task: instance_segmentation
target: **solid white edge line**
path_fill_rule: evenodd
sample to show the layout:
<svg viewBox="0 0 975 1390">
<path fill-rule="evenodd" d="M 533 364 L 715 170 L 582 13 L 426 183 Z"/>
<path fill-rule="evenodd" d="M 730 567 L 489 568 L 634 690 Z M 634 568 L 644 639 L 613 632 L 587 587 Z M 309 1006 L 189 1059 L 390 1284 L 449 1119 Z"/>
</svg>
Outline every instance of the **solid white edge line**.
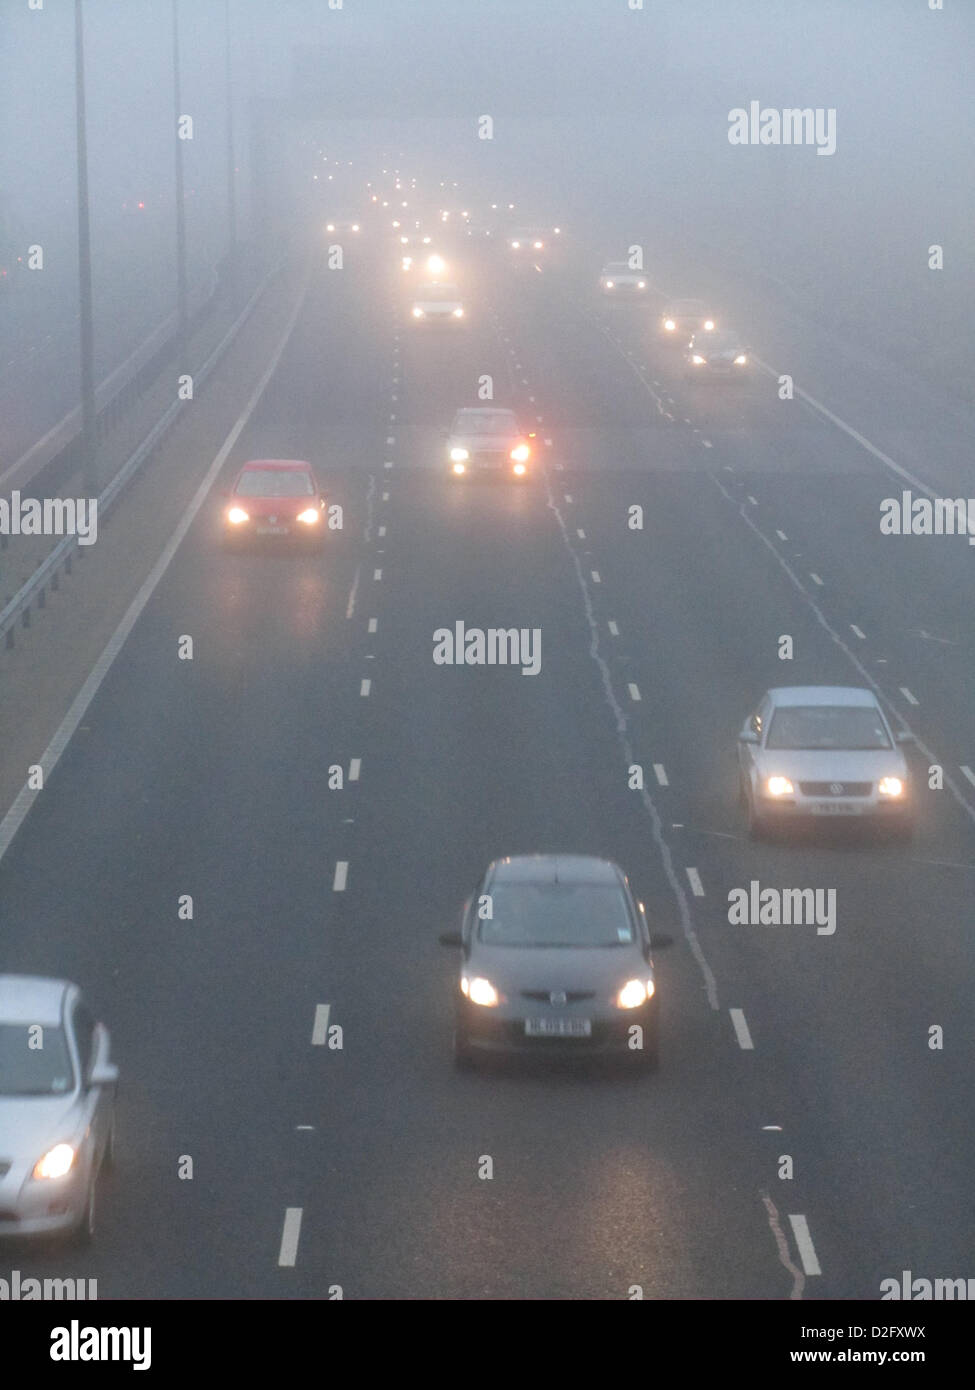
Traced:
<svg viewBox="0 0 975 1390">
<path fill-rule="evenodd" d="M 327 1039 L 327 1034 L 330 1012 L 330 1004 L 318 1004 L 315 1008 L 315 1012 L 312 1037 L 311 1041 L 313 1046 L 323 1046 Z"/>
<path fill-rule="evenodd" d="M 652 766 L 659 785 L 664 786 L 669 786 L 669 781 L 664 766 L 655 762 Z"/>
<path fill-rule="evenodd" d="M 94 697 L 200 510 L 213 484 L 278 366 L 303 306 L 307 291 L 307 284 L 301 291 L 270 362 L 210 466 L 159 557 L 93 667 L 39 761 L 45 784 L 77 729 Z M 0 861 L 5 854 L 39 792 L 24 785 L 0 823 Z"/>
<path fill-rule="evenodd" d="M 808 1276 L 821 1275 L 821 1270 L 809 1231 L 806 1217 L 802 1215 L 794 1215 L 790 1214 L 788 1218 L 793 1231 L 804 1273 Z"/>
<path fill-rule="evenodd" d="M 295 1267 L 303 1209 L 299 1207 L 286 1208 L 278 1259 L 278 1267 Z"/>
<path fill-rule="evenodd" d="M 694 896 L 699 897 L 705 896 L 705 891 L 698 870 L 694 867 L 686 867 L 685 871 Z"/>
<path fill-rule="evenodd" d="M 340 892 L 345 890 L 347 883 L 348 871 L 349 865 L 348 861 L 336 861 L 333 883 L 333 891 Z"/>
<path fill-rule="evenodd" d="M 754 1050 L 754 1046 L 742 1008 L 730 1008 L 729 1013 L 739 1046 L 743 1050 Z"/>
<path fill-rule="evenodd" d="M 361 758 L 353 758 L 350 760 L 349 775 L 349 782 L 359 781 L 361 766 Z"/>
</svg>

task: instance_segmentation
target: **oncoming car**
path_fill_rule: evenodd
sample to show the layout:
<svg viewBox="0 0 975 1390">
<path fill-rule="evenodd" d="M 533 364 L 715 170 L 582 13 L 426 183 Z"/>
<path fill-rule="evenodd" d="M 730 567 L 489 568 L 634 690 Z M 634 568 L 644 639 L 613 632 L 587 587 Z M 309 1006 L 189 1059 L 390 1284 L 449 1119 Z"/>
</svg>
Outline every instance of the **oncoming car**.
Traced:
<svg viewBox="0 0 975 1390">
<path fill-rule="evenodd" d="M 558 854 L 507 857 L 491 863 L 464 910 L 460 933 L 444 933 L 442 943 L 461 947 L 462 957 L 455 999 L 454 1056 L 461 1067 L 478 1055 L 497 1053 L 590 1055 L 619 1053 L 648 1068 L 656 1067 L 658 1054 L 658 1010 L 650 937 L 643 906 L 634 901 L 626 876 L 615 863 L 591 856 Z"/>
<path fill-rule="evenodd" d="M 454 324 L 464 319 L 465 313 L 459 289 L 456 285 L 436 282 L 420 285 L 414 296 L 411 311 L 412 318 L 417 322 Z"/>
<path fill-rule="evenodd" d="M 631 269 L 627 262 L 610 262 L 603 266 L 599 282 L 601 291 L 605 296 L 614 298 L 627 297 L 644 297 L 647 287 L 646 272 Z"/>
<path fill-rule="evenodd" d="M 692 335 L 702 332 L 713 332 L 716 326 L 714 318 L 704 301 L 697 299 L 676 299 L 666 306 L 660 318 L 660 332 L 663 339 L 686 344 Z"/>
<path fill-rule="evenodd" d="M 248 461 L 240 470 L 223 509 L 223 531 L 225 543 L 231 545 L 252 539 L 293 542 L 319 546 L 323 543 L 325 530 L 325 502 L 310 464 L 300 460 L 265 459 Z"/>
<path fill-rule="evenodd" d="M 711 332 L 696 332 L 686 348 L 685 371 L 688 379 L 705 379 L 719 377 L 739 379 L 745 375 L 748 362 L 747 351 L 738 334 L 730 330 L 718 330 Z"/>
<path fill-rule="evenodd" d="M 32 976 L 0 975 L 0 1236 L 30 1236 L 66 1234 L 85 1244 L 95 1232 L 97 1182 L 103 1168 L 114 1160 L 115 1108 L 118 1068 L 111 1062 L 109 1031 L 90 1013 L 77 986 L 66 981 Z"/>
<path fill-rule="evenodd" d="M 517 419 L 511 410 L 494 407 L 459 408 L 448 433 L 447 444 L 448 465 L 451 476 L 458 478 L 482 473 L 511 476 L 523 479 L 528 476 L 532 458 L 533 432 L 526 435 L 520 430 Z"/>
<path fill-rule="evenodd" d="M 853 687 L 810 686 L 774 688 L 768 691 L 744 726 L 738 738 L 739 790 L 746 811 L 750 834 L 756 838 L 775 825 L 806 818 L 854 818 L 879 822 L 906 837 L 913 831 L 914 815 L 908 766 L 899 745 L 911 742 L 910 734 L 894 734 L 872 690 Z"/>
</svg>

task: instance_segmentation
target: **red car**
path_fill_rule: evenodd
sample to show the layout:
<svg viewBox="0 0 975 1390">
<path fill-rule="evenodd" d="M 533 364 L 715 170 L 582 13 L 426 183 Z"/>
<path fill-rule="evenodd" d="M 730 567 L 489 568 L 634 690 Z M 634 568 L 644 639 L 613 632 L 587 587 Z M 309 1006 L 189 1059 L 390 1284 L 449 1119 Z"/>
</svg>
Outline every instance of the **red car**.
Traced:
<svg viewBox="0 0 975 1390">
<path fill-rule="evenodd" d="M 303 460 L 249 460 L 239 471 L 224 508 L 223 525 L 225 541 L 232 543 L 254 538 L 320 545 L 324 540 L 326 521 L 325 513 L 326 503 L 310 464 Z"/>
</svg>

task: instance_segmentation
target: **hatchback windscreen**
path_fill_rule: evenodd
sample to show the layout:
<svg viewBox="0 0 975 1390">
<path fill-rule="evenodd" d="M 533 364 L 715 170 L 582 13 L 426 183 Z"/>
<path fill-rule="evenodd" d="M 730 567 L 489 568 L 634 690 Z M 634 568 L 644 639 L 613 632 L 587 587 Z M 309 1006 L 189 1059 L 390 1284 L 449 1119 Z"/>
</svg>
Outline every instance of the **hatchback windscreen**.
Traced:
<svg viewBox="0 0 975 1390">
<path fill-rule="evenodd" d="M 65 1095 L 73 1087 L 73 1070 L 63 1029 L 57 1026 L 44 1026 L 22 1023 L 0 1023 L 0 1097 Z"/>
<path fill-rule="evenodd" d="M 237 484 L 236 495 L 245 497 L 266 498 L 278 498 L 312 496 L 315 492 L 309 474 L 302 470 L 262 470 L 254 469 L 244 473 Z"/>
<path fill-rule="evenodd" d="M 841 706 L 802 706 L 779 708 L 773 715 L 766 744 L 766 748 L 786 750 L 866 750 L 891 748 L 890 740 L 877 712 L 869 707 Z"/>
<path fill-rule="evenodd" d="M 696 301 L 677 301 L 667 312 L 668 317 L 703 317 L 704 311 L 703 303 Z"/>
<path fill-rule="evenodd" d="M 633 927 L 624 897 L 620 889 L 609 885 L 544 883 L 540 884 L 499 884 L 490 890 L 492 917 L 479 922 L 479 940 L 485 944 L 512 947 L 599 947 L 633 943 Z"/>
<path fill-rule="evenodd" d="M 706 344 L 709 352 L 740 350 L 737 337 L 733 334 L 714 333 L 706 335 Z"/>
</svg>

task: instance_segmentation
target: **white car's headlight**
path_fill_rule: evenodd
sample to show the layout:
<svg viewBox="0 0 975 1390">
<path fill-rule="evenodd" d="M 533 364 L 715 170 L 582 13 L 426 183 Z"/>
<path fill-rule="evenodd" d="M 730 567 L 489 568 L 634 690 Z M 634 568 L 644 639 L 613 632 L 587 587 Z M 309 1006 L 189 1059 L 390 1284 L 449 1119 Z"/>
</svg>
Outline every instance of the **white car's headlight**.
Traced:
<svg viewBox="0 0 975 1390">
<path fill-rule="evenodd" d="M 543 242 L 539 240 L 534 242 L 533 245 L 534 249 L 543 249 Z"/>
<path fill-rule="evenodd" d="M 604 282 L 605 288 L 610 289 L 614 288 L 614 281 L 610 280 L 607 280 Z"/>
<path fill-rule="evenodd" d="M 499 996 L 493 985 L 487 980 L 481 977 L 470 978 L 463 976 L 461 980 L 461 991 L 473 1003 L 485 1007 L 496 1007 L 499 1002 Z"/>
<path fill-rule="evenodd" d="M 638 288 L 642 290 L 646 288 L 646 282 L 641 280 L 642 281 L 638 281 Z"/>
<path fill-rule="evenodd" d="M 675 321 L 671 319 L 666 319 L 664 322 L 664 327 L 666 331 L 674 331 L 676 326 Z"/>
<path fill-rule="evenodd" d="M 234 506 L 228 511 L 227 516 L 228 521 L 232 524 L 237 525 L 249 520 L 249 514 L 240 507 Z"/>
<path fill-rule="evenodd" d="M 320 510 L 310 507 L 298 514 L 297 520 L 306 524 L 316 524 L 320 519 Z"/>
<path fill-rule="evenodd" d="M 413 306 L 412 313 L 413 317 L 418 318 L 422 318 L 424 315 L 424 310 L 418 306 Z"/>
<path fill-rule="evenodd" d="M 705 364 L 705 358 L 695 353 L 692 357 L 692 362 L 697 365 L 701 365 Z"/>
<path fill-rule="evenodd" d="M 734 362 L 737 365 L 742 365 L 746 364 L 747 360 L 746 354 L 742 353 L 735 357 Z"/>
<path fill-rule="evenodd" d="M 469 457 L 469 450 L 463 447 L 457 446 L 450 449 L 450 459 L 455 462 L 466 461 Z"/>
<path fill-rule="evenodd" d="M 453 472 L 457 475 L 462 475 L 466 470 L 466 466 L 464 462 L 460 461 L 455 461 L 453 464 Z"/>
<path fill-rule="evenodd" d="M 787 795 L 792 795 L 794 791 L 793 783 L 787 777 L 781 776 L 771 776 L 767 782 L 767 790 L 771 796 L 776 797 Z"/>
<path fill-rule="evenodd" d="M 530 449 L 528 445 L 524 444 L 520 444 L 510 451 L 510 455 L 511 459 L 517 462 L 525 462 L 530 456 Z"/>
<path fill-rule="evenodd" d="M 652 980 L 644 980 L 635 978 L 626 982 L 616 995 L 615 1002 L 617 1007 L 626 1009 L 640 1007 L 653 995 L 655 986 Z"/>
<path fill-rule="evenodd" d="M 35 1164 L 32 1176 L 36 1179 L 56 1179 L 65 1176 L 72 1167 L 77 1151 L 72 1145 L 65 1143 L 59 1143 L 44 1154 Z"/>
<path fill-rule="evenodd" d="M 715 326 L 713 320 L 707 319 L 704 323 L 704 327 L 705 331 L 713 331 Z"/>
<path fill-rule="evenodd" d="M 878 784 L 878 791 L 880 795 L 891 797 L 899 797 L 903 795 L 904 789 L 904 783 L 900 778 L 894 777 L 883 777 Z"/>
<path fill-rule="evenodd" d="M 454 317 L 463 317 L 464 312 L 463 308 L 458 306 L 452 312 Z"/>
</svg>

